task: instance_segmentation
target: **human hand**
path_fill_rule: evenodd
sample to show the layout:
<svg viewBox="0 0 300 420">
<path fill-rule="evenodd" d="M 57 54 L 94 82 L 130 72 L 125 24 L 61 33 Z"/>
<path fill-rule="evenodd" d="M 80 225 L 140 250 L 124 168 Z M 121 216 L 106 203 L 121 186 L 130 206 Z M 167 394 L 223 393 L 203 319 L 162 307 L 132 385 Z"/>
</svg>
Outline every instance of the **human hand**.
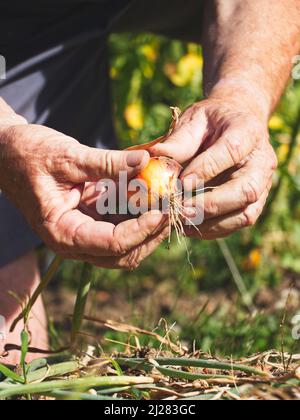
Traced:
<svg viewBox="0 0 300 420">
<path fill-rule="evenodd" d="M 31 226 L 50 248 L 64 258 L 83 260 L 97 266 L 111 268 L 136 268 L 142 260 L 154 250 L 168 234 L 164 216 L 158 212 L 146 214 L 137 219 L 128 220 L 118 225 L 94 219 L 79 210 L 86 182 L 96 182 L 103 178 L 117 179 L 120 171 L 126 171 L 130 179 L 146 166 L 149 160 L 149 154 L 143 151 L 131 152 L 108 151 L 93 149 L 82 145 L 73 139 L 46 127 L 31 125 L 18 125 L 20 126 L 0 127 L 0 187 L 7 196 L 22 212 Z"/>
<path fill-rule="evenodd" d="M 192 237 L 200 237 L 206 239 L 214 239 L 227 236 L 240 229 L 255 224 L 262 211 L 272 184 L 272 176 L 277 166 L 277 160 L 274 150 L 270 145 L 267 124 L 242 104 L 227 98 L 223 100 L 219 99 L 208 99 L 192 106 L 181 116 L 178 123 L 170 137 L 163 143 L 157 144 L 150 149 L 150 153 L 155 156 L 170 156 L 186 167 L 180 178 L 193 178 L 198 186 L 203 186 L 203 181 L 208 186 L 217 186 L 217 188 L 204 194 L 204 201 L 201 195 L 186 203 L 186 207 L 201 207 L 199 210 L 204 212 L 205 219 L 198 231 L 189 226 L 185 232 Z"/>
</svg>

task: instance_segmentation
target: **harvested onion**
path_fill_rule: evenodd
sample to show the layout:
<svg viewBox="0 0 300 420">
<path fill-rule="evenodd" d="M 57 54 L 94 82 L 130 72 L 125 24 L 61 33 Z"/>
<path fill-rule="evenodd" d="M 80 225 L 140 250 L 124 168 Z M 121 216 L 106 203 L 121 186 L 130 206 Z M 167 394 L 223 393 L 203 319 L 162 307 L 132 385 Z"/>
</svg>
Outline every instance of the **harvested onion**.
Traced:
<svg viewBox="0 0 300 420">
<path fill-rule="evenodd" d="M 148 189 L 144 192 L 147 196 L 146 201 L 149 206 L 154 205 L 155 207 L 159 201 L 166 200 L 171 200 L 178 190 L 177 188 L 178 178 L 183 168 L 173 159 L 166 157 L 153 157 L 146 168 L 138 174 L 138 175 L 135 179 L 145 185 Z M 132 193 L 129 193 L 129 197 L 131 197 Z"/>
<path fill-rule="evenodd" d="M 157 204 L 165 210 L 165 204 L 167 204 L 167 210 L 169 217 L 169 226 L 170 230 L 169 241 L 170 243 L 172 228 L 176 231 L 178 241 L 181 242 L 181 238 L 185 236 L 185 231 L 183 223 L 185 221 L 197 228 L 185 213 L 183 204 L 182 187 L 179 191 L 178 184 L 179 177 L 183 169 L 179 163 L 168 157 L 152 157 L 147 167 L 142 171 L 138 175 L 135 179 L 146 187 L 144 194 L 139 202 L 141 208 L 153 208 L 153 204 L 157 209 Z M 173 132 L 178 122 L 181 111 L 177 108 L 172 108 L 172 123 L 169 131 L 166 135 L 146 144 L 132 147 L 127 150 L 149 150 L 155 145 L 159 143 L 163 143 Z M 128 191 L 129 200 L 135 193 Z"/>
</svg>

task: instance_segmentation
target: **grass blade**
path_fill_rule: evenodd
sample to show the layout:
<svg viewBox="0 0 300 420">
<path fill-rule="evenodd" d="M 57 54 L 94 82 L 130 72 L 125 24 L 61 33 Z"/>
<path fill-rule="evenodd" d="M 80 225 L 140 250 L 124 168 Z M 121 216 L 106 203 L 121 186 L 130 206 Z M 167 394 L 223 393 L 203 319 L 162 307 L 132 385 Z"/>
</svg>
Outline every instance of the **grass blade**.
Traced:
<svg viewBox="0 0 300 420">
<path fill-rule="evenodd" d="M 90 264 L 84 263 L 83 267 L 79 287 L 72 321 L 71 340 L 71 345 L 74 345 L 81 327 L 83 319 L 87 301 L 91 286 L 92 282 L 92 276 L 93 268 Z"/>
<path fill-rule="evenodd" d="M 50 366 L 49 365 L 28 374 L 27 377 L 27 383 L 31 383 L 41 381 L 43 381 L 48 378 L 66 375 L 68 374 L 77 372 L 80 368 L 81 367 L 79 363 L 75 361 L 69 361 L 71 362 L 67 362 L 54 365 Z"/>
<path fill-rule="evenodd" d="M 110 377 L 91 377 L 66 380 L 60 380 L 45 382 L 38 384 L 30 384 L 11 386 L 4 385 L 0 383 L 0 399 L 3 399 L 21 395 L 32 394 L 38 394 L 60 390 L 88 390 L 95 387 L 101 387 L 125 385 L 148 384 L 154 383 L 153 378 L 147 377 L 132 377 L 124 376 Z"/>
<path fill-rule="evenodd" d="M 216 396 L 216 394 L 204 394 L 206 395 L 201 395 L 193 397 L 185 398 L 180 398 L 179 401 L 193 401 L 202 400 L 206 401 L 209 400 L 213 400 Z M 222 397 L 221 400 L 228 400 L 231 398 L 226 397 Z"/>
<path fill-rule="evenodd" d="M 134 369 L 141 369 L 148 373 L 152 371 L 154 368 L 161 373 L 166 376 L 173 378 L 181 379 L 190 381 L 201 380 L 206 380 L 219 379 L 233 381 L 235 378 L 232 376 L 212 374 L 196 374 L 177 370 L 158 366 L 154 366 L 153 364 L 146 362 L 143 358 L 141 364 L 133 360 L 128 360 L 124 359 L 124 363 L 118 359 L 119 364 L 127 366 Z"/>
<path fill-rule="evenodd" d="M 28 352 L 29 342 L 29 335 L 27 331 L 25 330 L 24 329 L 21 333 L 21 364 L 20 362 L 23 372 L 23 374 L 25 382 L 27 382 L 27 376 L 26 357 Z"/>
<path fill-rule="evenodd" d="M 237 287 L 240 293 L 244 303 L 248 309 L 251 314 L 255 314 L 257 311 L 253 302 L 251 295 L 248 291 L 243 278 L 238 268 L 230 250 L 225 240 L 226 239 L 218 239 L 217 242 L 226 262 L 234 280 Z"/>
<path fill-rule="evenodd" d="M 1 364 L 0 365 L 0 373 L 3 375 L 7 378 L 11 379 L 16 382 L 19 383 L 24 383 L 24 378 L 17 374 L 7 367 Z M 1 385 L 1 381 L 0 383 Z"/>
<path fill-rule="evenodd" d="M 123 374 L 123 372 L 118 362 L 114 359 L 109 359 L 109 360 L 113 366 L 116 371 L 118 376 L 122 376 Z"/>
<path fill-rule="evenodd" d="M 220 370 L 235 371 L 243 372 L 244 373 L 261 377 L 265 377 L 269 376 L 267 373 L 260 371 L 249 366 L 230 363 L 231 362 L 220 362 L 212 360 L 197 359 L 179 358 L 156 358 L 155 361 L 161 366 L 171 366 L 192 367 L 199 368 Z M 119 358 L 115 360 L 122 366 L 126 365 L 135 366 L 147 363 L 147 360 L 141 358 L 127 359 Z M 153 366 L 148 363 L 148 365 Z"/>
<path fill-rule="evenodd" d="M 67 391 L 52 391 L 51 393 L 47 393 L 44 395 L 52 397 L 58 400 L 72 400 L 93 401 L 103 401 L 101 400 L 107 401 L 114 400 L 118 401 L 125 400 L 122 398 L 116 398 L 90 394 L 86 393 L 73 392 Z"/>
<path fill-rule="evenodd" d="M 28 373 L 31 373 L 36 371 L 36 370 L 44 368 L 50 366 L 67 362 L 72 362 L 76 361 L 76 357 L 65 354 L 61 354 L 63 355 L 52 356 L 39 358 L 32 361 L 29 365 L 28 369 Z"/>
<path fill-rule="evenodd" d="M 181 371 L 169 368 L 160 367 L 156 367 L 157 370 L 164 375 L 168 377 L 190 381 L 203 380 L 208 380 L 219 379 L 223 380 L 234 381 L 236 378 L 232 376 L 223 375 L 207 374 L 198 374 Z"/>
</svg>

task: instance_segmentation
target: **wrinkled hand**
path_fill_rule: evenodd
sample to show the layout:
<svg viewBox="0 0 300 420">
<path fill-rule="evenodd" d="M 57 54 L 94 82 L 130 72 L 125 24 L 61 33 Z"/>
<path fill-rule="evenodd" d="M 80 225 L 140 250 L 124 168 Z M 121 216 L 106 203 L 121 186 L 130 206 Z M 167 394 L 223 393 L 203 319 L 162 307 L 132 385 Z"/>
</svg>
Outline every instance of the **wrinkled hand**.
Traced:
<svg viewBox="0 0 300 420">
<path fill-rule="evenodd" d="M 30 125 L 0 127 L 0 187 L 7 196 L 22 212 L 35 231 L 53 251 L 65 258 L 83 260 L 100 267 L 133 269 L 159 245 L 168 233 L 164 216 L 160 213 L 147 213 L 139 218 L 115 224 L 98 220 L 80 211 L 83 191 L 87 182 L 96 182 L 103 178 L 117 179 L 120 171 L 127 171 L 129 179 L 137 174 L 149 161 L 149 153 L 142 151 L 132 152 L 107 151 L 94 149 L 81 145 L 75 140 L 60 133 L 45 127 Z"/>
<path fill-rule="evenodd" d="M 196 179 L 197 185 L 218 186 L 215 190 L 205 193 L 204 197 L 195 198 L 185 206 L 201 206 L 205 217 L 203 224 L 199 228 L 203 239 L 214 239 L 227 236 L 242 228 L 255 224 L 263 210 L 267 197 L 272 185 L 272 176 L 277 166 L 276 154 L 270 144 L 267 124 L 260 121 L 259 117 L 252 114 L 248 111 L 244 111 L 243 104 L 231 103 L 229 99 L 223 100 L 209 99 L 191 106 L 181 117 L 175 130 L 165 143 L 159 144 L 153 147 L 150 152 L 154 155 L 165 155 L 173 158 L 186 167 L 181 178 L 191 177 Z M 187 228 L 187 234 L 192 237 L 199 237 L 199 232 L 192 228 Z"/>
</svg>

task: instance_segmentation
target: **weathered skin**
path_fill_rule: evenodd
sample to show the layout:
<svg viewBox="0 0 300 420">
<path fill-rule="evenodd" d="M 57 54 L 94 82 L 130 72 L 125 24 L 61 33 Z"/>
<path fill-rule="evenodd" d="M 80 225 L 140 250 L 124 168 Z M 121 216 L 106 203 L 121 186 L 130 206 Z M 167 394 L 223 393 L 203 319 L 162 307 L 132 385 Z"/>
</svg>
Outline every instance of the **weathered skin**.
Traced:
<svg viewBox="0 0 300 420">
<path fill-rule="evenodd" d="M 84 260 L 101 267 L 112 268 L 134 268 L 160 243 L 163 230 L 158 230 L 163 219 L 163 215 L 147 213 L 135 220 L 128 220 L 116 226 L 112 223 L 96 220 L 79 211 L 78 207 L 83 204 L 83 192 L 86 182 L 91 181 L 95 182 L 101 179 L 118 179 L 119 171 L 127 171 L 129 179 L 139 173 L 149 163 L 149 154 L 145 151 L 120 152 L 99 150 L 80 145 L 77 141 L 45 126 L 23 125 L 0 129 L 1 160 L 0 173 L 0 187 L 6 194 L 23 212 L 29 223 L 51 249 L 66 259 Z"/>
</svg>

